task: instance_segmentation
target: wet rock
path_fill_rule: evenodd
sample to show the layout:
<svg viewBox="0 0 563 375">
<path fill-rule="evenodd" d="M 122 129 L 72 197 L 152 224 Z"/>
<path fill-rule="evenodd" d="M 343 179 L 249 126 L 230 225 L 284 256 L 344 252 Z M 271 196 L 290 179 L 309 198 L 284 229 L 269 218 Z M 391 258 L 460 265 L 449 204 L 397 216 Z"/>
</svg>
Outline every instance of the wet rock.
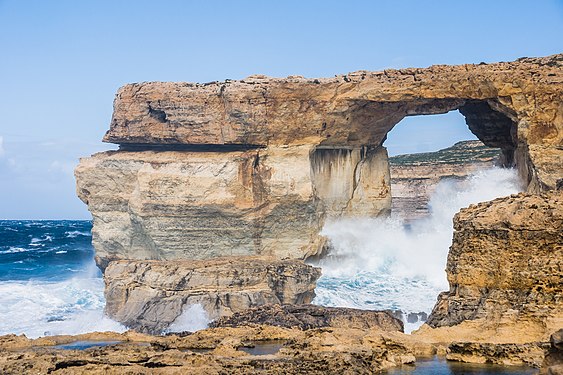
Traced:
<svg viewBox="0 0 563 375">
<path fill-rule="evenodd" d="M 237 327 L 252 324 L 259 324 L 291 328 L 298 328 L 304 330 L 327 327 L 366 329 L 376 328 L 386 331 L 403 331 L 403 323 L 388 311 L 376 311 L 347 308 L 327 307 L 312 305 L 265 305 L 233 314 L 232 316 L 219 319 L 211 323 L 211 327 Z"/>
</svg>

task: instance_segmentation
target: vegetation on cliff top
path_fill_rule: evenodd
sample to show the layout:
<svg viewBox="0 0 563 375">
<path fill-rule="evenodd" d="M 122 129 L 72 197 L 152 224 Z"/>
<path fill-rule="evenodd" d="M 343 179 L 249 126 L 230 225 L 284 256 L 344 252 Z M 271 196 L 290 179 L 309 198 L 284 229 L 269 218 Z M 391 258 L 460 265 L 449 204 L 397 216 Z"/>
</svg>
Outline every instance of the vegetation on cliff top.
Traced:
<svg viewBox="0 0 563 375">
<path fill-rule="evenodd" d="M 391 166 L 414 166 L 434 164 L 468 164 L 472 163 L 490 161 L 499 157 L 500 153 L 500 149 L 486 146 L 480 141 L 476 140 L 460 141 L 450 147 L 434 152 L 398 155 L 389 158 L 389 162 Z"/>
</svg>

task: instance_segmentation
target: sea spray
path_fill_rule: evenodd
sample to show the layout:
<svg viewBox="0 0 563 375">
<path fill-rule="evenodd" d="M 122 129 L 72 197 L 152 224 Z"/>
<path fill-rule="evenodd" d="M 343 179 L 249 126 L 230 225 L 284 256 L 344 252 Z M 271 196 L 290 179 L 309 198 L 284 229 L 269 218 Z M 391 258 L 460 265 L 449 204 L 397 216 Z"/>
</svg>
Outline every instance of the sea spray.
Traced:
<svg viewBox="0 0 563 375">
<path fill-rule="evenodd" d="M 94 263 L 90 231 L 91 223 L 86 221 L 0 221 L 0 335 L 12 333 L 25 334 L 29 337 L 34 338 L 46 335 L 65 334 L 76 334 L 97 331 L 124 331 L 125 327 L 104 315 L 104 284 L 99 270 Z"/>
<path fill-rule="evenodd" d="M 440 182 L 429 202 L 429 217 L 407 224 L 395 218 L 352 218 L 328 222 L 321 233 L 328 237 L 332 248 L 329 256 L 318 263 L 324 273 L 317 283 L 315 303 L 320 305 L 376 309 L 400 310 L 405 314 L 431 311 L 439 292 L 448 289 L 445 271 L 446 260 L 453 233 L 452 217 L 460 209 L 472 204 L 519 192 L 522 188 L 516 170 L 495 168 L 477 172 L 465 179 L 447 179 Z M 406 324 L 405 330 L 409 332 L 423 323 Z"/>
<path fill-rule="evenodd" d="M 207 313 L 204 309 L 201 304 L 195 304 L 193 305 L 188 305 L 184 306 L 182 313 L 170 326 L 166 331 L 169 332 L 182 332 L 187 331 L 192 332 L 203 329 L 207 328 L 211 320 L 208 317 Z"/>
</svg>

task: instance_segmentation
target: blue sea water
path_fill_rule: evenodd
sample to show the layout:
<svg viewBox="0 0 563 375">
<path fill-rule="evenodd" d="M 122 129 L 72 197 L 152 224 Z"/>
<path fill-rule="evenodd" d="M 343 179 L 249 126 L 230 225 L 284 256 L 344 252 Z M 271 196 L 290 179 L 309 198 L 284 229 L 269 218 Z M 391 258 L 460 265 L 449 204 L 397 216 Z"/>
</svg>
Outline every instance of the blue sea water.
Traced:
<svg viewBox="0 0 563 375">
<path fill-rule="evenodd" d="M 124 327 L 104 316 L 103 311 L 105 303 L 103 292 L 104 285 L 99 269 L 95 266 L 93 258 L 94 252 L 91 242 L 91 221 L 65 221 L 0 221 L 0 335 L 12 333 L 19 334 L 23 333 L 30 337 L 59 334 L 72 334 L 108 330 L 122 331 Z"/>
</svg>

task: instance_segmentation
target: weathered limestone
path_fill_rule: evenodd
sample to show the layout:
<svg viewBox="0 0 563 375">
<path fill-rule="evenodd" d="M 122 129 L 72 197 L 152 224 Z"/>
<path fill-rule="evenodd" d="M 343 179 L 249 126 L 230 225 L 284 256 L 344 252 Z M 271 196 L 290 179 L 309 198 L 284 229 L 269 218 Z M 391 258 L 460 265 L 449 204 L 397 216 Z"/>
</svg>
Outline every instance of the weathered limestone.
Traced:
<svg viewBox="0 0 563 375">
<path fill-rule="evenodd" d="M 315 296 L 314 291 L 316 279 L 320 276 L 320 270 L 297 260 L 279 260 L 268 258 L 246 257 L 241 256 L 197 261 L 114 261 L 106 268 L 104 276 L 105 281 L 106 313 L 112 318 L 131 328 L 145 332 L 158 333 L 165 329 L 178 318 L 187 307 L 200 303 L 211 320 L 250 308 L 266 304 L 309 304 Z"/>
<path fill-rule="evenodd" d="M 205 259 L 223 256 L 261 255 L 282 258 L 304 258 L 316 254 L 321 248 L 323 239 L 318 235 L 327 216 L 358 213 L 373 216 L 386 212 L 390 205 L 389 174 L 385 149 L 319 150 L 311 155 L 312 165 L 309 160 L 310 147 L 293 147 L 224 152 L 149 151 L 139 152 L 104 152 L 82 160 L 75 172 L 78 183 L 78 194 L 88 205 L 93 217 L 93 240 L 98 264 L 104 269 L 112 259 Z"/>
<path fill-rule="evenodd" d="M 385 337 L 388 333 L 378 329 L 364 330 L 345 328 L 330 328 L 303 330 L 258 325 L 250 327 L 205 329 L 183 337 L 175 336 L 156 337 L 127 332 L 123 334 L 110 333 L 52 337 L 30 340 L 22 336 L 0 336 L 0 373 L 7 374 L 191 374 L 211 375 L 226 374 L 301 374 L 336 375 L 369 374 L 406 363 L 414 363 L 415 358 L 411 349 L 402 343 Z M 61 350 L 49 346 L 78 340 L 98 340 L 119 341 L 119 344 L 84 350 Z M 268 355 L 255 355 L 244 350 L 263 345 L 280 349 Z"/>
<path fill-rule="evenodd" d="M 362 329 L 367 330 L 375 328 L 385 331 L 395 332 L 404 330 L 403 322 L 388 311 L 363 310 L 350 308 L 328 307 L 313 305 L 263 305 L 258 307 L 245 310 L 217 320 L 211 323 L 210 327 L 237 327 L 255 324 L 292 328 L 298 328 L 303 330 L 330 327 L 339 328 Z"/>
<path fill-rule="evenodd" d="M 219 256 L 270 255 L 279 258 L 306 258 L 322 251 L 324 241 L 318 234 L 327 217 L 387 215 L 391 207 L 388 161 L 383 143 L 388 132 L 405 116 L 443 113 L 458 109 L 466 118 L 469 127 L 486 145 L 501 148 L 503 165 L 517 165 L 531 192 L 553 189 L 563 182 L 563 102 L 563 54 L 540 58 L 526 58 L 513 62 L 350 73 L 326 79 L 248 77 L 244 80 L 203 84 L 154 82 L 126 85 L 117 93 L 111 127 L 103 140 L 120 144 L 121 152 L 102 153 L 81 161 L 76 171 L 78 195 L 88 204 L 94 219 L 94 244 L 99 265 L 103 268 L 113 259 L 201 259 Z"/>
<path fill-rule="evenodd" d="M 453 326 L 475 320 L 475 325 L 470 329 L 480 332 L 480 337 L 499 335 L 500 330 L 511 330 L 513 343 L 517 340 L 518 327 L 526 327 L 527 340 L 546 341 L 551 333 L 563 326 L 563 192 L 551 192 L 538 195 L 520 194 L 474 205 L 462 210 L 455 216 L 453 244 L 448 255 L 447 270 L 450 291 L 442 293 L 427 323 L 433 327 Z"/>
<path fill-rule="evenodd" d="M 563 177 L 563 171 L 554 174 L 542 172 L 561 166 L 563 138 L 563 54 L 539 58 L 523 58 L 516 61 L 490 64 L 447 66 L 443 65 L 378 72 L 361 71 L 324 79 L 307 79 L 302 77 L 274 78 L 255 76 L 239 81 L 214 82 L 203 84 L 154 82 L 126 85 L 117 93 L 111 127 L 103 140 L 121 144 L 163 144 L 272 146 L 303 145 L 330 147 L 381 146 L 387 133 L 405 116 L 445 113 L 457 109 L 466 117 L 469 127 L 486 145 L 503 149 L 505 164 L 511 164 L 515 156 L 534 191 L 554 188 L 557 180 Z"/>
</svg>

